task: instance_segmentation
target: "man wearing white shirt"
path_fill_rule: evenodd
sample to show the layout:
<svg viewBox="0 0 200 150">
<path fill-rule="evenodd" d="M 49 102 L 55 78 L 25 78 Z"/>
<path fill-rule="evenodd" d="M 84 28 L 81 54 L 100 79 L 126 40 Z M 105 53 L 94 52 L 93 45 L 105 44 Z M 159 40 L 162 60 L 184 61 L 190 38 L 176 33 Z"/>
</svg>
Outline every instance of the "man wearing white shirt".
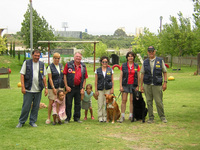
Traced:
<svg viewBox="0 0 200 150">
<path fill-rule="evenodd" d="M 36 127 L 38 126 L 34 123 L 37 121 L 38 112 L 41 98 L 43 88 L 45 87 L 45 97 L 48 93 L 46 79 L 46 70 L 45 66 L 43 62 L 39 61 L 40 55 L 40 51 L 38 50 L 34 50 L 32 53 L 32 59 L 26 60 L 23 64 L 20 72 L 21 76 L 21 82 L 22 88 L 21 86 L 21 91 L 23 95 L 23 102 L 21 114 L 20 116 L 18 125 L 15 127 L 19 128 L 23 126 L 28 118 L 30 112 L 30 121 L 29 123 L 32 127 Z M 32 107 L 31 109 L 31 104 L 33 103 Z M 30 111 L 30 109 L 31 110 L 31 114 Z"/>
</svg>

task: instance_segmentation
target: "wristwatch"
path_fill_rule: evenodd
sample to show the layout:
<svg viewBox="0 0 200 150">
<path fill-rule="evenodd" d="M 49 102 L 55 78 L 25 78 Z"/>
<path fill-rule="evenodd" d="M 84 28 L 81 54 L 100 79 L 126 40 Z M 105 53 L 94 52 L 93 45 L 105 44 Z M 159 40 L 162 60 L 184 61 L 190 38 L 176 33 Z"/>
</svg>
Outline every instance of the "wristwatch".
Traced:
<svg viewBox="0 0 200 150">
<path fill-rule="evenodd" d="M 167 81 L 163 81 L 166 83 L 167 83 Z"/>
</svg>

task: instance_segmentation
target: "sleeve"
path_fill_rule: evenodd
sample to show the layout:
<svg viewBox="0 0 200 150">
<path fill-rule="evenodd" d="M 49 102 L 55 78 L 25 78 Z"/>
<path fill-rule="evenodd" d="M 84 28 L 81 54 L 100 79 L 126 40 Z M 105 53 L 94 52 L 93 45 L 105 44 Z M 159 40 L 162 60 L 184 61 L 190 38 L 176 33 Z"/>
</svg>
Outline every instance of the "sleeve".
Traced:
<svg viewBox="0 0 200 150">
<path fill-rule="evenodd" d="M 44 63 L 44 76 L 48 75 L 47 74 L 46 68 Z"/>
<path fill-rule="evenodd" d="M 26 61 L 24 61 L 24 62 L 21 69 L 20 74 L 21 74 L 25 75 L 26 73 Z"/>
<path fill-rule="evenodd" d="M 140 69 L 141 71 L 139 64 L 138 67 L 137 71 L 140 72 Z"/>
<path fill-rule="evenodd" d="M 66 75 L 67 75 L 67 73 L 68 67 L 67 62 L 63 71 L 63 74 Z"/>
<path fill-rule="evenodd" d="M 144 74 L 144 64 L 143 62 L 142 68 L 140 70 L 141 73 Z"/>
<path fill-rule="evenodd" d="M 167 72 L 167 71 L 164 61 L 162 59 L 162 70 L 163 72 Z"/>
</svg>

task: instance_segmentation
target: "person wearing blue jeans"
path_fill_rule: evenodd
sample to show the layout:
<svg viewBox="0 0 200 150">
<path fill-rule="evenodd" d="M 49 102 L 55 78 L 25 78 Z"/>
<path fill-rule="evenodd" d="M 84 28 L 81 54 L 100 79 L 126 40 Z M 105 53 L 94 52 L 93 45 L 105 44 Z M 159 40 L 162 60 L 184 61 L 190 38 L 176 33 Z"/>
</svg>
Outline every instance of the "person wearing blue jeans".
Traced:
<svg viewBox="0 0 200 150">
<path fill-rule="evenodd" d="M 23 95 L 23 103 L 18 125 L 15 127 L 19 128 L 23 127 L 28 118 L 30 112 L 30 119 L 29 123 L 32 127 L 36 127 L 38 126 L 34 123 L 37 121 L 38 112 L 41 98 L 42 91 L 45 86 L 45 97 L 48 93 L 46 79 L 45 75 L 47 74 L 46 71 L 44 63 L 39 61 L 40 55 L 40 51 L 38 50 L 34 50 L 32 53 L 32 59 L 26 60 L 23 64 L 20 72 L 21 76 L 21 87 L 22 85 L 21 91 Z M 31 106 L 32 104 L 32 108 Z"/>
</svg>

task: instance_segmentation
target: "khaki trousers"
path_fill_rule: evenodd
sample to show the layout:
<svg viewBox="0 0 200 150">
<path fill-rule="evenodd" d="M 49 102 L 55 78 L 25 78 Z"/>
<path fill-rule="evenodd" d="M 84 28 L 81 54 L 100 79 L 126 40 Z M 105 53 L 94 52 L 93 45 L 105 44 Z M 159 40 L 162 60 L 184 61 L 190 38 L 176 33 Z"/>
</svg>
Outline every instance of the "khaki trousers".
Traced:
<svg viewBox="0 0 200 150">
<path fill-rule="evenodd" d="M 106 99 L 104 94 L 110 94 L 110 90 L 104 90 L 100 91 L 99 89 L 98 93 L 99 91 L 98 102 L 98 120 L 101 121 L 106 121 L 107 119 L 106 104 Z"/>
<path fill-rule="evenodd" d="M 153 120 L 154 119 L 153 108 L 153 99 L 154 99 L 156 106 L 158 114 L 161 120 L 163 120 L 165 117 L 164 112 L 163 99 L 163 95 L 162 86 L 149 85 L 145 84 L 144 85 L 144 90 L 146 98 L 146 99 L 148 110 L 149 119 Z"/>
</svg>

